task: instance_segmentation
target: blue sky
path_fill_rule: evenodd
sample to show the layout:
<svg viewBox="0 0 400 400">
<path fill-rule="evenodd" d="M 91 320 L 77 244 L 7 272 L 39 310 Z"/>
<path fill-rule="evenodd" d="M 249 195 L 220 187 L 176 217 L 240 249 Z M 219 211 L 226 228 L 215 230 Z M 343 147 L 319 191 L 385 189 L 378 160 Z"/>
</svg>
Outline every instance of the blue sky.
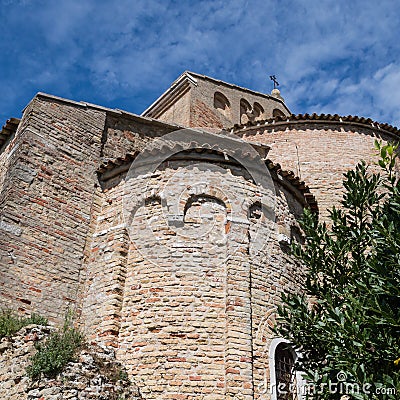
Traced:
<svg viewBox="0 0 400 400">
<path fill-rule="evenodd" d="M 400 126 L 400 18 L 399 3 L 394 0 L 306 0 L 224 1 L 98 0 L 0 0 L 0 89 L 0 126 L 11 116 L 20 117 L 22 110 L 36 92 L 41 91 L 67 98 L 86 101 L 109 107 L 140 113 L 150 104 L 186 69 L 267 93 L 273 88 L 268 76 L 274 73 L 278 77 L 282 94 L 293 113 L 331 113 L 359 115 Z"/>
</svg>

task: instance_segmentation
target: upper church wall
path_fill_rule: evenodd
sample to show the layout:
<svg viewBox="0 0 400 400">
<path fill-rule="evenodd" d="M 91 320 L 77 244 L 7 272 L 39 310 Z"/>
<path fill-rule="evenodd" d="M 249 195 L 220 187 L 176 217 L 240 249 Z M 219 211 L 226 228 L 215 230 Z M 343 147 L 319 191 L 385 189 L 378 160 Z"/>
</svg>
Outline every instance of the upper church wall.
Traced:
<svg viewBox="0 0 400 400">
<path fill-rule="evenodd" d="M 245 91 L 235 87 L 226 85 L 205 79 L 198 79 L 198 86 L 193 87 L 191 94 L 191 111 L 190 126 L 195 127 L 208 127 L 229 128 L 236 124 L 245 123 L 249 121 L 257 121 L 272 117 L 274 110 L 278 110 L 284 115 L 290 115 L 286 106 L 281 102 L 271 96 L 265 96 L 249 90 Z M 219 125 L 214 124 L 216 119 Z"/>
<path fill-rule="evenodd" d="M 347 120 L 345 116 L 339 121 L 321 117 L 317 120 L 309 118 L 299 118 L 262 122 L 258 125 L 238 128 L 235 132 L 239 137 L 250 142 L 254 141 L 268 145 L 271 149 L 268 154 L 269 158 L 281 164 L 282 168 L 293 170 L 295 174 L 305 181 L 317 198 L 321 217 L 325 220 L 328 216 L 328 211 L 333 205 L 339 206 L 344 192 L 343 181 L 343 174 L 355 167 L 357 163 L 363 160 L 370 165 L 370 171 L 376 171 L 377 154 L 374 145 L 375 140 L 381 140 L 385 143 L 398 140 L 398 135 L 382 128 L 379 124 L 370 122 L 364 123 Z"/>
<path fill-rule="evenodd" d="M 290 116 L 290 112 L 280 96 L 267 95 L 190 72 L 185 72 L 173 83 L 169 89 L 160 96 L 142 115 L 155 118 L 166 122 L 175 123 L 194 128 L 207 128 L 215 131 L 231 127 L 235 124 L 261 120 L 277 115 Z"/>
</svg>

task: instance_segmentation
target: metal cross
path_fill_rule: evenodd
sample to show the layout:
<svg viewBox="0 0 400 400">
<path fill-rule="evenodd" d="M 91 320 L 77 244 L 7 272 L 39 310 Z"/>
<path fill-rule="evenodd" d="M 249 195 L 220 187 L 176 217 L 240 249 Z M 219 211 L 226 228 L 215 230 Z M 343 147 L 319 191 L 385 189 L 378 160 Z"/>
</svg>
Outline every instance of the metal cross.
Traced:
<svg viewBox="0 0 400 400">
<path fill-rule="evenodd" d="M 274 84 L 274 89 L 276 89 L 279 84 L 277 80 L 275 75 L 271 75 L 270 78 L 273 82 Z"/>
</svg>

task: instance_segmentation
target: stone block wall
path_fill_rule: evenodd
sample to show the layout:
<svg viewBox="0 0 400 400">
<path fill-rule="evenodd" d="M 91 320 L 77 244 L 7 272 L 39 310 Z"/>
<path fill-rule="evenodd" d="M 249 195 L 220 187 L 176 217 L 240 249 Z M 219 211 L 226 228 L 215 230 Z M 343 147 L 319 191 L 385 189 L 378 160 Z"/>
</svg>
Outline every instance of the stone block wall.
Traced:
<svg viewBox="0 0 400 400">
<path fill-rule="evenodd" d="M 86 251 L 86 268 L 84 273 L 79 297 L 83 306 L 80 317 L 85 333 L 90 341 L 101 342 L 111 346 L 118 347 L 118 337 L 120 325 L 120 310 L 122 306 L 126 276 L 126 268 L 129 243 L 123 216 L 122 203 L 122 193 L 118 190 L 109 190 L 103 193 L 99 188 L 95 197 L 93 211 L 93 224 Z"/>
<path fill-rule="evenodd" d="M 76 356 L 76 360 L 69 362 L 59 374 L 51 378 L 42 376 L 40 380 L 33 381 L 26 375 L 26 369 L 31 363 L 31 357 L 36 353 L 35 344 L 44 342 L 55 329 L 47 326 L 29 325 L 10 337 L 0 339 L 0 397 L 4 400 L 45 400 L 78 399 L 84 400 L 95 399 L 103 399 L 116 400 L 121 399 L 138 400 L 142 398 L 139 393 L 137 387 L 130 381 L 119 379 L 125 370 L 122 365 L 115 361 L 115 350 L 102 346 L 87 346 L 81 349 Z"/>
</svg>

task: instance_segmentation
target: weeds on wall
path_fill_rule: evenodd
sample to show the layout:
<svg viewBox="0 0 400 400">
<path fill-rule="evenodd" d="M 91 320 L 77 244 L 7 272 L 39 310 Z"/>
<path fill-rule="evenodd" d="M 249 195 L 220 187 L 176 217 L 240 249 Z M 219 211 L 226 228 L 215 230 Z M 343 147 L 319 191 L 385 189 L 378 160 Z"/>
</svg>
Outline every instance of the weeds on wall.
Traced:
<svg viewBox="0 0 400 400">
<path fill-rule="evenodd" d="M 17 332 L 23 327 L 31 324 L 44 325 L 48 325 L 48 320 L 45 318 L 37 314 L 33 314 L 28 317 L 21 317 L 15 314 L 13 310 L 7 309 L 0 309 L 0 338 L 7 337 L 11 336 Z"/>
<path fill-rule="evenodd" d="M 35 345 L 37 351 L 31 358 L 31 365 L 27 367 L 27 375 L 33 380 L 38 380 L 42 375 L 46 377 L 54 377 L 61 372 L 65 365 L 69 362 L 75 360 L 78 350 L 82 347 L 84 340 L 83 334 L 73 326 L 72 317 L 72 313 L 68 312 L 65 319 L 64 324 L 61 330 L 51 333 L 47 340 L 43 344 L 39 343 Z"/>
</svg>

